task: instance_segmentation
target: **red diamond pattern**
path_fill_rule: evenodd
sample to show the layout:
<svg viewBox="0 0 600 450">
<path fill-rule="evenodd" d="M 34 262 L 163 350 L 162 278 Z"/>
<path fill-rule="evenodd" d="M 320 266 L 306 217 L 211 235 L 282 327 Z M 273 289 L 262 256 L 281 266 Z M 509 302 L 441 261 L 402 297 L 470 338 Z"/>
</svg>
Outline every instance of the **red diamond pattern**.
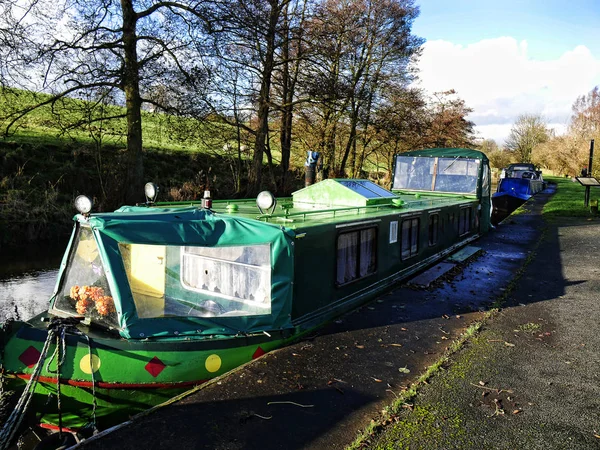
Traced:
<svg viewBox="0 0 600 450">
<path fill-rule="evenodd" d="M 254 353 L 252 357 L 252 359 L 256 359 L 260 357 L 265 354 L 267 353 L 259 346 L 255 352 Z"/>
<path fill-rule="evenodd" d="M 19 360 L 29 368 L 33 368 L 39 359 L 41 354 L 34 346 L 30 346 L 19 356 Z"/>
<path fill-rule="evenodd" d="M 156 377 L 163 371 L 166 366 L 159 358 L 155 356 L 146 364 L 145 369 L 146 370 L 154 377 Z"/>
</svg>

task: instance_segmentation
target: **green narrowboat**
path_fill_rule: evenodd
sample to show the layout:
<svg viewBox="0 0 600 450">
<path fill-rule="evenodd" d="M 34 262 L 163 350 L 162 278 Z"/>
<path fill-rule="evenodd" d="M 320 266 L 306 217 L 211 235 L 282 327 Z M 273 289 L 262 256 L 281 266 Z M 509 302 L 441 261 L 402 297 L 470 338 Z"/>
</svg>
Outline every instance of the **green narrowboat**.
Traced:
<svg viewBox="0 0 600 450">
<path fill-rule="evenodd" d="M 4 388 L 23 391 L 37 422 L 48 428 L 78 430 L 89 426 L 103 428 L 127 419 L 130 415 L 297 339 L 311 330 L 373 298 L 399 280 L 427 267 L 488 230 L 490 214 L 490 176 L 488 160 L 482 152 L 465 149 L 432 149 L 396 155 L 392 190 L 387 190 L 368 180 L 327 179 L 293 193 L 291 198 L 276 199 L 265 191 L 253 200 L 153 203 L 155 194 L 149 191 L 147 204 L 123 207 L 111 213 L 90 213 L 91 205 L 78 197 L 80 214 L 74 217 L 75 226 L 61 266 L 48 311 L 25 322 L 8 322 L 0 332 L 0 375 Z"/>
</svg>

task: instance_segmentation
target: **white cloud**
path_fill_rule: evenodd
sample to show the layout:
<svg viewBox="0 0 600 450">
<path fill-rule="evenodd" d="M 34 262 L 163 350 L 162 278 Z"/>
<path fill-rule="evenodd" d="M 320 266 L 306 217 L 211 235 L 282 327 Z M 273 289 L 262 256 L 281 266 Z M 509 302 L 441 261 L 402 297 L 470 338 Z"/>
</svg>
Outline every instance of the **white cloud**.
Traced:
<svg viewBox="0 0 600 450">
<path fill-rule="evenodd" d="M 422 57 L 419 62 L 419 84 L 430 93 L 454 89 L 474 111 L 469 118 L 474 121 L 482 138 L 492 138 L 501 143 L 507 136 L 513 123 L 518 116 L 526 113 L 541 114 L 559 134 L 564 131 L 571 113 L 571 106 L 578 96 L 585 94 L 600 82 L 600 60 L 593 55 L 587 47 L 580 45 L 553 60 L 535 60 L 528 56 L 527 41 L 518 42 L 513 37 L 500 37 L 495 39 L 488 39 L 466 46 L 458 45 L 442 40 L 429 41 L 424 45 Z"/>
</svg>

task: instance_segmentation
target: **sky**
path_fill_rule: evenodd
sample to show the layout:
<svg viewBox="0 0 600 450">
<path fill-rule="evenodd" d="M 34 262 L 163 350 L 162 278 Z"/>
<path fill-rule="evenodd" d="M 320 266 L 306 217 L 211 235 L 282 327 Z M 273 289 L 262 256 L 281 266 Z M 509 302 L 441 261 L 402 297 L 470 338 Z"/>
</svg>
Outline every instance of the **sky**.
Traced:
<svg viewBox="0 0 600 450">
<path fill-rule="evenodd" d="M 420 86 L 430 93 L 452 89 L 475 111 L 469 117 L 476 125 L 477 137 L 494 140 L 502 145 L 516 119 L 523 114 L 541 114 L 550 127 L 558 134 L 565 132 L 571 115 L 571 107 L 577 97 L 586 94 L 600 83 L 600 0 L 415 0 L 420 9 L 420 16 L 413 22 L 413 34 L 426 39 L 418 65 Z"/>
</svg>

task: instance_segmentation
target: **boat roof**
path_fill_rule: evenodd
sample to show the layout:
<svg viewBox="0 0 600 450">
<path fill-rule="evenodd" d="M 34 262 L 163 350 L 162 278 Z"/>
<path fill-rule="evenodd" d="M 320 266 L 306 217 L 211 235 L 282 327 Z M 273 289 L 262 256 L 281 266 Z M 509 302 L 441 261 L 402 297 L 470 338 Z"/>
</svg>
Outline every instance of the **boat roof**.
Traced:
<svg viewBox="0 0 600 450">
<path fill-rule="evenodd" d="M 249 220 L 294 230 L 331 223 L 339 223 L 392 214 L 402 215 L 426 209 L 435 209 L 445 205 L 460 204 L 473 201 L 472 196 L 431 193 L 394 193 L 368 180 L 329 179 L 304 188 L 287 197 L 276 199 L 276 207 L 270 212 L 261 212 L 256 203 L 256 199 L 213 200 L 211 211 L 202 208 L 200 201 L 158 203 L 146 206 L 124 206 L 112 213 L 104 213 L 94 214 L 90 220 L 104 228 L 112 226 L 114 232 L 118 231 L 122 238 L 131 233 L 131 240 L 135 241 L 134 235 L 153 235 L 156 243 L 164 242 L 167 234 L 166 228 L 177 223 L 203 221 L 209 215 L 232 218 L 244 221 Z"/>
<path fill-rule="evenodd" d="M 487 156 L 483 152 L 476 150 L 465 148 L 433 148 L 429 149 L 423 149 L 406 152 L 396 155 L 397 156 L 418 156 L 429 157 L 452 158 L 458 157 L 478 159 L 484 161 L 488 161 Z"/>
</svg>

